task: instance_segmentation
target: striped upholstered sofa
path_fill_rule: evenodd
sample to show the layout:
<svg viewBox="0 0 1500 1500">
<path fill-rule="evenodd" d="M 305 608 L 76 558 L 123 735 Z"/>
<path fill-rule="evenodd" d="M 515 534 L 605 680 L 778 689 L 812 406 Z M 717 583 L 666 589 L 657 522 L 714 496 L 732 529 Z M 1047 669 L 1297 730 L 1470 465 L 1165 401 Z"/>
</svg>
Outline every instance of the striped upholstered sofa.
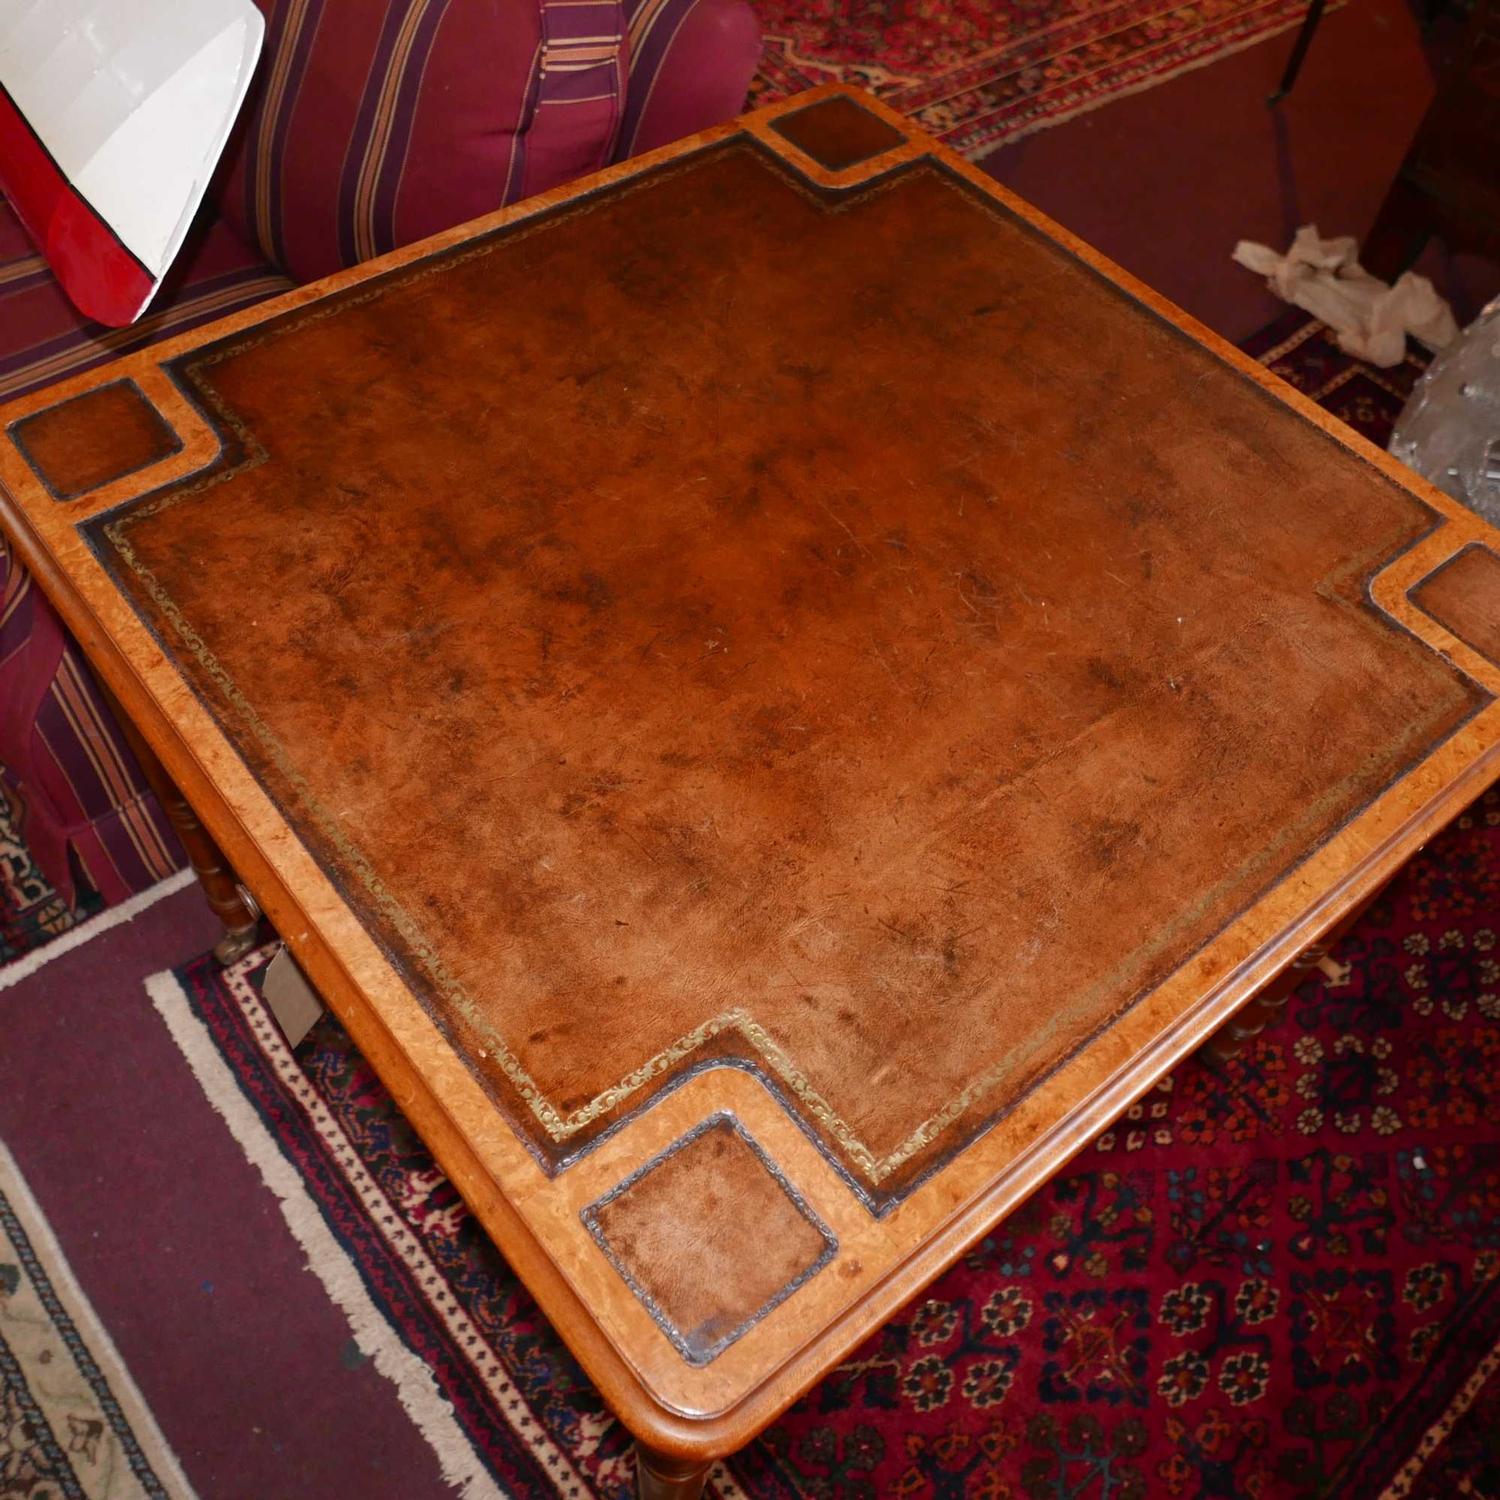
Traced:
<svg viewBox="0 0 1500 1500">
<path fill-rule="evenodd" d="M 739 110 L 759 53 L 758 28 L 746 0 L 295 0 L 257 0 L 267 18 L 266 42 L 253 89 L 204 210 L 181 257 L 146 315 L 129 329 L 106 329 L 79 319 L 0 197 L 0 400 L 34 390 L 112 357 L 719 121 Z M 79 877 L 111 903 L 158 880 L 183 861 L 179 845 L 76 648 L 0 533 L 0 787 L 43 874 L 72 902 Z"/>
</svg>

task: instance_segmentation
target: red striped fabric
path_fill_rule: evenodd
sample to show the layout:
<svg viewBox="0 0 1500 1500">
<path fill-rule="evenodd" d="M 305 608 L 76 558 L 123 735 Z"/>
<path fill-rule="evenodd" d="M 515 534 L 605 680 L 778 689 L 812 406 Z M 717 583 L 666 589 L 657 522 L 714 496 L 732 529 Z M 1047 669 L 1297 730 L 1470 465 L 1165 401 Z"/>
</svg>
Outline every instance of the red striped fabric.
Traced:
<svg viewBox="0 0 1500 1500">
<path fill-rule="evenodd" d="M 616 147 L 616 160 L 647 151 L 724 121 L 740 111 L 762 51 L 758 21 L 746 0 L 627 0 L 629 87 Z"/>
<path fill-rule="evenodd" d="M 293 283 L 254 253 L 221 222 L 206 219 L 193 235 L 144 316 L 128 328 L 110 328 L 86 320 L 71 304 L 7 202 L 0 197 L 0 400 L 36 389 L 141 346 L 287 290 Z"/>
<path fill-rule="evenodd" d="M 20 830 L 39 868 L 71 905 L 76 897 L 75 875 L 79 875 L 111 905 L 155 883 L 185 863 L 183 853 L 79 654 L 55 614 L 0 535 L 0 767 L 10 783 L 22 791 L 23 821 Z"/>
<path fill-rule="evenodd" d="M 234 142 L 219 199 L 225 217 L 268 258 L 302 281 L 321 276 L 561 184 L 625 155 L 721 122 L 740 110 L 761 48 L 757 24 L 746 0 L 488 0 L 256 0 L 267 17 L 267 36 L 261 67 Z"/>
<path fill-rule="evenodd" d="M 183 863 L 176 840 L 66 630 L 0 536 L 0 772 L 18 792 L 25 811 L 22 832 L 40 869 L 71 903 L 79 875 L 112 903 L 156 882 Z M 288 289 L 292 283 L 253 254 L 224 225 L 208 222 L 192 236 L 183 257 L 143 319 L 125 329 L 88 322 L 73 308 L 6 201 L 0 198 L 0 399 L 37 389 L 139 346 Z"/>
<path fill-rule="evenodd" d="M 536 193 L 607 163 L 613 151 L 625 93 L 624 10 L 620 0 L 361 0 L 258 0 L 268 23 L 262 63 L 234 143 L 219 200 L 223 214 L 249 242 L 300 281 L 310 280 L 492 210 L 515 197 Z"/>
</svg>

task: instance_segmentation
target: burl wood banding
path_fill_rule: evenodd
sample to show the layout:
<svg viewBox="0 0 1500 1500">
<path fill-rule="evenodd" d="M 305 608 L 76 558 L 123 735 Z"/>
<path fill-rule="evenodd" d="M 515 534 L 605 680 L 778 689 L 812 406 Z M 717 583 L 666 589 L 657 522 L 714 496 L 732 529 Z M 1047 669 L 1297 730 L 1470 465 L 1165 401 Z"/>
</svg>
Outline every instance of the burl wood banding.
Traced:
<svg viewBox="0 0 1500 1500">
<path fill-rule="evenodd" d="M 120 379 L 15 422 L 8 433 L 56 500 L 71 501 L 156 463 L 181 450 L 182 442 L 132 380 Z"/>
<path fill-rule="evenodd" d="M 1409 591 L 1490 529 L 1435 492 L 879 106 L 835 90 L 766 111 L 13 405 L 0 428 L 129 373 L 184 440 L 177 459 L 62 508 L 21 453 L 0 443 L 0 504 L 23 554 L 306 967 L 603 1390 L 679 1487 L 766 1422 L 1371 892 L 1497 774 L 1499 669 L 1425 615 Z M 1443 623 L 1484 647 L 1447 587 Z"/>
<path fill-rule="evenodd" d="M 1476 542 L 1431 575 L 1412 591 L 1412 598 L 1422 610 L 1469 645 L 1496 663 L 1500 663 L 1500 553 Z"/>
</svg>

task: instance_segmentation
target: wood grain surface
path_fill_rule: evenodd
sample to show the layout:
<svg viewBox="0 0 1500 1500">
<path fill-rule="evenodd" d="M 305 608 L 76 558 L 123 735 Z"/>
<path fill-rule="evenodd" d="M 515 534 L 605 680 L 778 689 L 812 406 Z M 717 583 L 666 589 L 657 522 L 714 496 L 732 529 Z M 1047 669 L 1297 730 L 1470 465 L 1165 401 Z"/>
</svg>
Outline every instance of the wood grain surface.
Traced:
<svg viewBox="0 0 1500 1500">
<path fill-rule="evenodd" d="M 870 99 L 836 88 L 801 97 L 83 376 L 0 411 L 3 521 L 93 659 L 489 1229 L 627 1423 L 663 1456 L 703 1460 L 739 1446 L 1369 893 L 1500 770 L 1497 667 L 1481 623 L 1500 614 L 1492 573 L 1423 585 L 1489 529 Z M 28 421 L 74 433 L 78 452 L 108 451 L 117 427 L 89 393 L 129 375 L 175 440 L 131 475 L 103 464 L 91 493 L 59 506 L 24 441 Z"/>
</svg>

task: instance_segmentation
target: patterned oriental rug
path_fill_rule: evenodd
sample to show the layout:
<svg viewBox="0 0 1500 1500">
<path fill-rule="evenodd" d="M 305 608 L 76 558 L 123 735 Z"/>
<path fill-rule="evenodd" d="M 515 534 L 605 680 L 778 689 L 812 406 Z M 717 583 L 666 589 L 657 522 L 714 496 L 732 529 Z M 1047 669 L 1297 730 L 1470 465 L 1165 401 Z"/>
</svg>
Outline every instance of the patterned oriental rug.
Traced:
<svg viewBox="0 0 1500 1500">
<path fill-rule="evenodd" d="M 1217 59 L 1302 22 L 1306 0 L 1036 0 L 798 0 L 751 0 L 765 35 L 765 53 L 751 92 L 752 102 L 768 102 L 822 83 L 844 80 L 870 89 L 956 149 L 974 159 L 1005 143 Z"/>
<path fill-rule="evenodd" d="M 20 831 L 23 820 L 19 800 L 0 777 L 0 966 L 9 963 L 59 937 L 97 912 L 101 905 L 97 895 L 81 885 L 76 909 L 70 910 L 64 898 L 52 887 L 34 861 Z"/>
<path fill-rule="evenodd" d="M 1397 417 L 1429 362 L 1414 343 L 1408 342 L 1407 355 L 1401 364 L 1387 369 L 1373 367 L 1341 351 L 1331 330 L 1297 308 L 1291 308 L 1243 345 L 1245 352 L 1270 367 L 1277 375 L 1378 446 L 1385 447 Z"/>
<path fill-rule="evenodd" d="M 0 1496 L 15 1500 L 189 1500 L 192 1492 L 103 1327 L 99 1324 L 8 1150 L 0 1143 Z"/>
</svg>

